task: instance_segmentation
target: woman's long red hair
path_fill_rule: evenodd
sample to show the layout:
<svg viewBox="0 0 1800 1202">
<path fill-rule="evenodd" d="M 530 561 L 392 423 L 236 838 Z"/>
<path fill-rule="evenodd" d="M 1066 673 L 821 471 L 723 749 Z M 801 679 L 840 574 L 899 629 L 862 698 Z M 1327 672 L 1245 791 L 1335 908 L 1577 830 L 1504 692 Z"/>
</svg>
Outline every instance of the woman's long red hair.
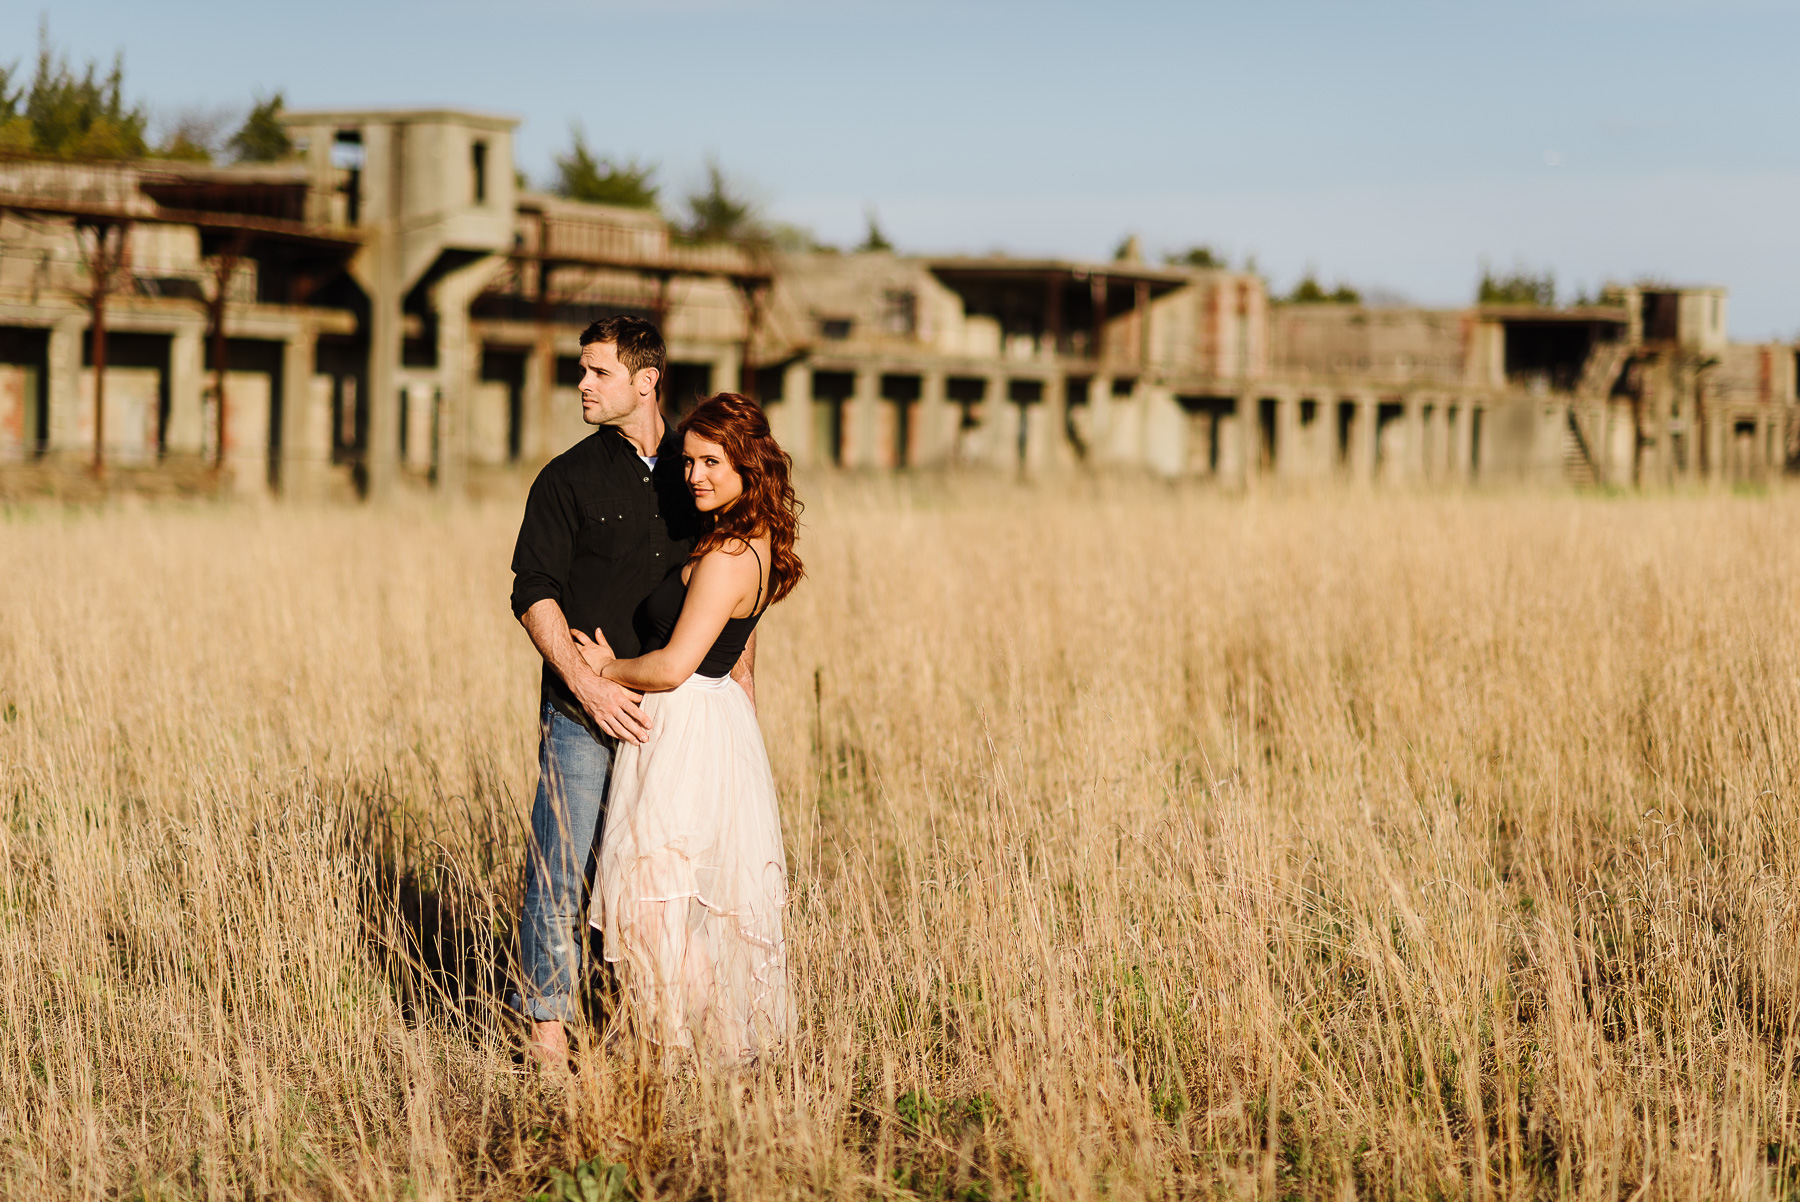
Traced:
<svg viewBox="0 0 1800 1202">
<path fill-rule="evenodd" d="M 791 458 L 774 439 L 766 417 L 758 404 L 737 393 L 719 393 L 703 402 L 677 426 L 682 434 L 692 433 L 720 446 L 743 481 L 743 495 L 725 511 L 704 515 L 704 532 L 693 551 L 694 559 L 733 540 L 768 536 L 771 546 L 767 604 L 784 599 L 804 576 L 804 566 L 794 551 L 800 506 L 791 483 Z"/>
</svg>

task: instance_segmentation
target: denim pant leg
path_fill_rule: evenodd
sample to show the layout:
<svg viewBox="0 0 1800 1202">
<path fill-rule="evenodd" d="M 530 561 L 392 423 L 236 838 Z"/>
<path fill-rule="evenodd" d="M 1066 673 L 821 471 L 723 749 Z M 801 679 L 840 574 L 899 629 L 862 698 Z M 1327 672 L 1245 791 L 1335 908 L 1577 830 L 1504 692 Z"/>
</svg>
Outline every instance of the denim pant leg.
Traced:
<svg viewBox="0 0 1800 1202">
<path fill-rule="evenodd" d="M 521 938 L 523 994 L 515 993 L 510 1000 L 514 1007 L 535 1021 L 572 1021 L 576 1016 L 575 986 L 581 966 L 587 923 L 583 896 L 586 868 L 600 834 L 613 755 L 612 742 L 597 739 L 586 728 L 546 705 L 542 715 L 539 784 L 531 814 L 531 841 L 527 851 Z"/>
</svg>

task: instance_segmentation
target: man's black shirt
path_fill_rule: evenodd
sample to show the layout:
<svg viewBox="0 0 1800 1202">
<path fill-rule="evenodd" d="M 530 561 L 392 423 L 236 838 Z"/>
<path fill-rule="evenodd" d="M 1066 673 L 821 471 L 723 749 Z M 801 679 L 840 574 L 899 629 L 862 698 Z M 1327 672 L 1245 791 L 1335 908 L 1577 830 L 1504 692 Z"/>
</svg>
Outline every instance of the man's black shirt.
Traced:
<svg viewBox="0 0 1800 1202">
<path fill-rule="evenodd" d="M 618 657 L 633 657 L 641 653 L 642 635 L 635 612 L 667 572 L 684 564 L 698 534 L 698 518 L 684 480 L 681 437 L 672 426 L 667 429 L 652 470 L 618 430 L 605 426 L 544 466 L 530 490 L 512 563 L 514 578 L 511 603 L 515 618 L 546 597 L 558 602 L 571 628 L 591 634 L 598 627 Z M 588 719 L 558 673 L 545 663 L 541 696 L 570 718 L 588 725 Z"/>
</svg>

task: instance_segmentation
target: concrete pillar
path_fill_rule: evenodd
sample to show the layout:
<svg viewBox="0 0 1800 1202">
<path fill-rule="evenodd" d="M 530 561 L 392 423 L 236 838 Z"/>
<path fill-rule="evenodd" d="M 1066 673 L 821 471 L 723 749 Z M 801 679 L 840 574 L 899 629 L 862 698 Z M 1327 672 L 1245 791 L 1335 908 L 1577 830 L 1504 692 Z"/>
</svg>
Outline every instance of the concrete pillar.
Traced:
<svg viewBox="0 0 1800 1202">
<path fill-rule="evenodd" d="M 330 418 L 328 393 L 321 412 L 318 390 L 314 386 L 316 354 L 316 330 L 304 320 L 284 344 L 282 365 L 281 440 L 278 480 L 283 499 L 295 501 L 315 501 L 324 495 L 330 455 Z"/>
<path fill-rule="evenodd" d="M 1058 374 L 1045 380 L 1042 402 L 1036 407 L 1040 412 L 1028 430 L 1028 447 L 1035 459 L 1030 465 L 1036 470 L 1059 470 L 1073 465 L 1077 457 L 1067 434 L 1068 410 L 1068 380 L 1066 375 Z"/>
<path fill-rule="evenodd" d="M 772 433 L 797 464 L 811 464 L 815 459 L 811 368 L 797 361 L 787 366 L 783 372 L 782 398 L 770 413 Z"/>
<path fill-rule="evenodd" d="M 1371 483 L 1374 479 L 1377 456 L 1377 425 L 1379 401 L 1375 396 L 1364 393 L 1355 396 L 1355 416 L 1351 430 L 1350 463 L 1352 479 L 1360 483 Z"/>
<path fill-rule="evenodd" d="M 1090 462 L 1105 463 L 1111 460 L 1110 434 L 1112 377 L 1097 373 L 1090 380 L 1088 398 L 1088 454 Z"/>
<path fill-rule="evenodd" d="M 379 298 L 372 296 L 370 300 L 367 389 L 367 417 L 365 456 L 365 477 L 367 494 L 371 500 L 382 500 L 391 494 L 397 481 L 400 467 L 400 373 L 402 330 L 399 297 Z"/>
<path fill-rule="evenodd" d="M 1185 473 L 1193 452 L 1188 443 L 1190 433 L 1187 415 L 1175 400 L 1172 391 L 1162 385 L 1148 385 L 1141 379 L 1136 384 L 1143 429 L 1143 462 L 1159 474 L 1173 477 Z"/>
<path fill-rule="evenodd" d="M 359 224 L 366 242 L 352 268 L 369 301 L 367 393 L 366 402 L 365 488 L 369 499 L 379 501 L 392 494 L 400 476 L 400 397 L 403 332 L 402 305 L 407 288 L 401 221 L 403 199 L 399 185 L 404 127 L 375 123 L 363 128 L 365 168 L 361 178 L 363 189 Z"/>
<path fill-rule="evenodd" d="M 52 453 L 75 454 L 80 452 L 80 419 L 82 360 L 82 341 L 86 333 L 86 316 L 78 313 L 63 317 L 50 328 L 47 351 L 47 374 L 48 406 L 46 440 L 47 449 Z"/>
<path fill-rule="evenodd" d="M 716 357 L 711 363 L 711 386 L 714 393 L 742 391 L 742 365 L 740 352 L 734 350 Z"/>
<path fill-rule="evenodd" d="M 1425 476 L 1425 450 L 1427 433 L 1423 411 L 1425 398 L 1418 394 L 1409 394 L 1403 397 L 1399 462 L 1395 465 L 1394 479 L 1414 483 Z"/>
<path fill-rule="evenodd" d="M 549 457 L 547 432 L 549 428 L 555 366 L 554 344 L 546 334 L 527 351 L 520 408 L 520 459 L 528 465 L 534 466 Z"/>
<path fill-rule="evenodd" d="M 960 419 L 960 411 L 947 403 L 945 372 L 931 371 L 923 374 L 921 381 L 921 393 L 913 418 L 917 426 L 916 444 L 919 466 L 940 465 L 952 457 L 957 423 Z"/>
<path fill-rule="evenodd" d="M 1135 467 L 1145 465 L 1149 461 L 1144 453 L 1145 409 L 1149 402 L 1147 395 L 1148 389 L 1141 377 L 1134 381 L 1130 394 L 1123 396 L 1113 393 L 1109 382 L 1108 435 L 1109 458 L 1115 463 Z"/>
<path fill-rule="evenodd" d="M 853 396 L 846 402 L 843 464 L 847 467 L 861 467 L 878 466 L 880 423 L 879 373 L 873 368 L 864 367 L 855 371 Z"/>
<path fill-rule="evenodd" d="M 1290 391 L 1275 393 L 1275 457 L 1270 474 L 1277 479 L 1294 479 L 1302 475 L 1300 436 L 1300 396 Z"/>
<path fill-rule="evenodd" d="M 205 441 L 203 422 L 206 381 L 204 354 L 205 332 L 201 326 L 182 326 L 174 332 L 170 347 L 169 378 L 170 400 L 168 418 L 164 431 L 164 452 L 170 456 L 195 457 L 202 455 Z"/>
<path fill-rule="evenodd" d="M 432 304 L 437 316 L 438 399 L 435 484 L 446 494 L 459 495 L 466 491 L 469 450 L 469 428 L 480 367 L 481 347 L 471 328 L 470 307 L 476 296 L 507 263 L 503 257 L 493 254 L 445 275 L 432 288 Z"/>
</svg>

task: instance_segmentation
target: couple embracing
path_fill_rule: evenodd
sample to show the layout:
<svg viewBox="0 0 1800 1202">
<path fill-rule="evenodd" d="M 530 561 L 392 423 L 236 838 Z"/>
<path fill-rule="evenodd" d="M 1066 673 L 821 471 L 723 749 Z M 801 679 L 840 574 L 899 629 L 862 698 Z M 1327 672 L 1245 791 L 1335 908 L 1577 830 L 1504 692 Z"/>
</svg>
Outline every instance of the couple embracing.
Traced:
<svg viewBox="0 0 1800 1202">
<path fill-rule="evenodd" d="M 690 1048 L 716 1059 L 737 1061 L 775 1048 L 785 1036 L 790 1011 L 781 918 L 786 896 L 785 860 L 773 782 L 754 708 L 755 627 L 768 606 L 788 595 L 803 573 L 794 551 L 797 509 L 787 458 L 755 403 L 728 392 L 706 400 L 675 428 L 666 425 L 657 399 L 667 354 L 657 327 L 639 317 L 614 317 L 593 323 L 580 337 L 582 419 L 598 430 L 544 467 L 530 491 L 513 560 L 512 607 L 543 659 L 539 784 L 532 811 L 521 928 L 522 988 L 511 1000 L 532 1025 L 531 1052 L 545 1067 L 567 1069 L 567 1025 L 577 1017 L 583 919 L 603 932 L 604 958 L 615 965 L 630 1020 L 668 1056 Z M 594 869 L 591 902 L 582 902 L 590 862 Z"/>
</svg>

